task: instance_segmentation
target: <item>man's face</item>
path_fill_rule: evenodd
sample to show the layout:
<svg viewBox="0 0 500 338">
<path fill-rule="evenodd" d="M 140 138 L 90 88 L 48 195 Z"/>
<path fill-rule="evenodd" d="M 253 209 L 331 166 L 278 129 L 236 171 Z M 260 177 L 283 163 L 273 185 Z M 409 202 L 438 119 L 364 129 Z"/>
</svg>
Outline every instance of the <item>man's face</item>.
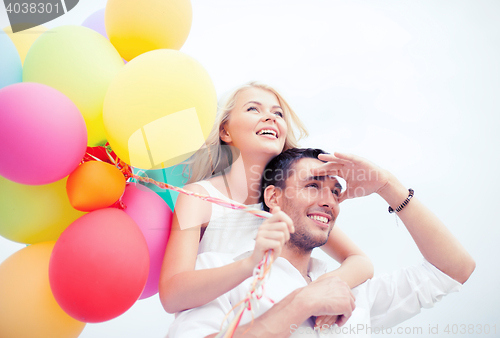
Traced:
<svg viewBox="0 0 500 338">
<path fill-rule="evenodd" d="M 286 185 L 285 189 L 280 191 L 279 196 L 278 203 L 283 211 L 288 214 L 294 223 L 295 229 L 295 233 L 291 234 L 289 242 L 286 244 L 305 251 L 309 251 L 326 243 L 340 210 L 338 200 L 342 188 L 335 177 L 327 176 L 314 176 L 310 173 L 310 169 L 320 166 L 324 163 L 314 158 L 304 158 L 296 162 L 293 168 L 293 172 L 286 181 Z"/>
</svg>

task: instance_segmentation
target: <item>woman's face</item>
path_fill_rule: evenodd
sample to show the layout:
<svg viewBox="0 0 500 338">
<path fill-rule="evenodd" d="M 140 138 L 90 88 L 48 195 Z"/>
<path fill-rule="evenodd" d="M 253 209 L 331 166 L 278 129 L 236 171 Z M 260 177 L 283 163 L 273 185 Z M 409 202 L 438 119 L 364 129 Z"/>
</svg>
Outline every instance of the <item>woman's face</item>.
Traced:
<svg viewBox="0 0 500 338">
<path fill-rule="evenodd" d="M 286 138 L 287 130 L 284 113 L 275 94 L 269 91 L 259 88 L 249 88 L 239 92 L 233 109 L 230 114 L 229 119 L 221 133 L 221 139 L 228 144 L 237 147 L 244 156 L 262 155 L 271 158 L 282 152 Z"/>
</svg>

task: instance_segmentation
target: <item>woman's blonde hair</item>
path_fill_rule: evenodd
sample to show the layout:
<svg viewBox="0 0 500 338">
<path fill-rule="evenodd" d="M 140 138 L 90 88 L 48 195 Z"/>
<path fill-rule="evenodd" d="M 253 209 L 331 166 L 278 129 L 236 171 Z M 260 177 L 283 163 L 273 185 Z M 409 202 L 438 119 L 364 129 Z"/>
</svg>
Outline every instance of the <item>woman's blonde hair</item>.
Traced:
<svg viewBox="0 0 500 338">
<path fill-rule="evenodd" d="M 270 86 L 256 82 L 250 82 L 235 89 L 219 102 L 219 109 L 212 129 L 203 147 L 198 151 L 187 161 L 189 177 L 188 183 L 204 180 L 213 176 L 219 174 L 233 163 L 233 158 L 237 153 L 234 147 L 229 147 L 220 138 L 220 132 L 228 121 L 232 110 L 234 107 L 239 93 L 250 88 L 259 88 L 271 92 L 275 94 L 284 113 L 284 117 L 287 127 L 287 133 L 283 151 L 292 148 L 298 147 L 298 140 L 309 135 L 304 125 L 300 120 L 297 115 L 278 91 Z M 298 137 L 295 135 L 294 127 L 299 133 Z"/>
</svg>

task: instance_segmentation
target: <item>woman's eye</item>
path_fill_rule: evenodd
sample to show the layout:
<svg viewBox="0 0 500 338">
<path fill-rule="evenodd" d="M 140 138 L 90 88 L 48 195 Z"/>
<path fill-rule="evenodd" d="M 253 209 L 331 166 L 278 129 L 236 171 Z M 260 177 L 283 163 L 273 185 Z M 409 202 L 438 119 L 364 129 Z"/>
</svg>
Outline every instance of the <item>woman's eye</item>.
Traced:
<svg viewBox="0 0 500 338">
<path fill-rule="evenodd" d="M 280 117 L 283 118 L 283 113 L 279 111 L 276 111 L 275 114 Z"/>
<path fill-rule="evenodd" d="M 338 197 L 340 195 L 340 191 L 338 190 L 332 190 L 333 195 L 337 196 Z"/>
<path fill-rule="evenodd" d="M 250 107 L 246 110 L 248 111 L 252 111 L 253 110 L 258 112 L 257 108 L 255 107 Z"/>
</svg>

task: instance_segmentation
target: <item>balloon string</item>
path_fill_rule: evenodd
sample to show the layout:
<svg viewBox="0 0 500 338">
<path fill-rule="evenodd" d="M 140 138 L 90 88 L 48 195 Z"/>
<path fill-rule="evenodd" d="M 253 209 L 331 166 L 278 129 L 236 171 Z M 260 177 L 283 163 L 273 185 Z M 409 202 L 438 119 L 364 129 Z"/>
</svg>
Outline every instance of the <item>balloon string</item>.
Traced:
<svg viewBox="0 0 500 338">
<path fill-rule="evenodd" d="M 102 160 L 92 155 L 87 152 L 86 151 L 86 155 L 90 156 L 91 157 L 95 160 L 98 161 L 103 162 Z M 83 164 L 83 159 L 82 162 Z"/>
<path fill-rule="evenodd" d="M 263 297 L 264 293 L 264 285 L 266 280 L 270 273 L 271 266 L 273 262 L 272 253 L 273 250 L 268 250 L 263 259 L 255 268 L 253 274 L 254 279 L 245 299 L 239 302 L 227 313 L 222 322 L 223 324 L 230 313 L 234 311 L 239 307 L 237 313 L 231 322 L 223 329 L 219 333 L 215 338 L 232 338 L 241 321 L 244 311 L 247 310 L 251 312 L 252 318 L 250 325 L 243 333 L 243 334 L 247 333 L 250 329 L 254 322 L 254 310 L 252 306 L 252 301 L 258 305 L 257 301 Z M 273 304 L 274 300 L 268 298 Z"/>
<path fill-rule="evenodd" d="M 139 176 L 131 172 L 128 176 L 140 182 L 153 184 L 163 189 L 173 190 L 186 195 L 196 197 L 209 202 L 228 208 L 236 210 L 241 210 L 252 214 L 258 217 L 267 219 L 273 215 L 268 212 L 243 204 L 239 203 L 235 201 L 229 201 L 214 197 L 200 194 L 190 191 L 165 183 L 156 181 L 148 177 Z"/>
<path fill-rule="evenodd" d="M 264 285 L 266 280 L 270 273 L 271 266 L 273 262 L 273 249 L 266 252 L 263 258 L 258 265 L 254 268 L 253 275 L 253 281 L 247 294 L 246 298 L 241 301 L 232 308 L 226 315 L 222 322 L 224 323 L 229 314 L 238 307 L 240 307 L 236 315 L 226 328 L 220 331 L 216 338 L 232 338 L 239 325 L 245 310 L 251 311 L 252 319 L 250 326 L 245 332 L 249 330 L 254 321 L 254 311 L 252 306 L 252 302 L 256 303 L 264 296 Z M 132 168 L 121 161 L 115 165 L 121 168 L 126 178 L 132 178 L 140 182 L 153 184 L 163 189 L 173 190 L 186 195 L 196 197 L 209 202 L 228 208 L 236 210 L 241 210 L 252 214 L 258 217 L 266 219 L 272 217 L 271 213 L 233 201 L 229 201 L 213 197 L 200 194 L 190 191 L 165 183 L 156 181 L 148 177 L 141 176 L 134 174 Z"/>
</svg>

